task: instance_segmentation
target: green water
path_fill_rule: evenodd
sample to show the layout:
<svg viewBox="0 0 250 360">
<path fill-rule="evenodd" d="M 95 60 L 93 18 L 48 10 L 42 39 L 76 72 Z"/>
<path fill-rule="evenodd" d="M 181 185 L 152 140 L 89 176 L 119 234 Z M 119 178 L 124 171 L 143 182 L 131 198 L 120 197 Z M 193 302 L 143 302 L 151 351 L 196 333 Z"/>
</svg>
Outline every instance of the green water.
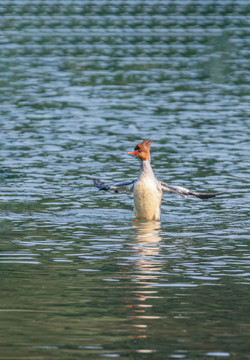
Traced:
<svg viewBox="0 0 250 360">
<path fill-rule="evenodd" d="M 250 32 L 249 27 L 250 5 L 247 1 L 180 1 L 151 1 L 7 0 L 0 3 L 0 213 L 0 257 L 1 279 L 0 314 L 0 359 L 93 359 L 110 358 L 131 359 L 250 359 L 250 317 L 249 312 L 250 280 L 249 162 L 250 68 Z M 133 200 L 130 195 L 98 192 L 92 185 L 92 178 L 99 178 L 108 183 L 136 179 L 139 166 L 138 160 L 127 155 L 141 139 L 152 138 L 152 165 L 158 179 L 200 191 L 227 191 L 214 200 L 181 199 L 173 195 L 164 196 L 161 222 L 134 222 Z"/>
</svg>

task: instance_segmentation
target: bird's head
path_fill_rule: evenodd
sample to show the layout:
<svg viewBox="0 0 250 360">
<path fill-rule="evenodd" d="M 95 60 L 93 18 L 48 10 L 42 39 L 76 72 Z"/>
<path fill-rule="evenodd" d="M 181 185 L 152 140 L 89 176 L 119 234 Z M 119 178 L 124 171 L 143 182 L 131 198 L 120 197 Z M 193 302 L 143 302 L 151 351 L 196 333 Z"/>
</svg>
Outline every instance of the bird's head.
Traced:
<svg viewBox="0 0 250 360">
<path fill-rule="evenodd" d="M 145 140 L 138 144 L 134 149 L 136 151 L 132 152 L 128 152 L 128 154 L 136 155 L 138 157 L 143 161 L 146 160 L 150 160 L 150 147 L 152 143 L 152 140 L 146 139 Z"/>
</svg>

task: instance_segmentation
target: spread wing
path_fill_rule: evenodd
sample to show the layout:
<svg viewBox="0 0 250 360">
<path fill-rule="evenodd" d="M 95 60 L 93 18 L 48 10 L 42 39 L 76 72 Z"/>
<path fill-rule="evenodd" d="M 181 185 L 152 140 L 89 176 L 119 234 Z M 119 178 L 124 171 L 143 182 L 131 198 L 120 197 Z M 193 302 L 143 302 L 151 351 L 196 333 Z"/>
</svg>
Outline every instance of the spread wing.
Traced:
<svg viewBox="0 0 250 360">
<path fill-rule="evenodd" d="M 107 185 L 100 181 L 96 179 L 94 179 L 94 186 L 98 188 L 99 190 L 110 191 L 110 190 L 115 192 L 117 193 L 124 192 L 128 192 L 132 193 L 133 192 L 134 184 L 137 181 L 135 180 L 134 180 L 130 182 L 122 183 L 114 185 Z"/>
<path fill-rule="evenodd" d="M 174 193 L 184 197 L 189 196 L 194 196 L 203 199 L 207 199 L 212 198 L 218 195 L 223 193 L 224 192 L 210 193 L 201 193 L 193 191 L 190 191 L 189 189 L 179 186 L 175 186 L 169 185 L 163 182 L 159 182 L 161 183 L 161 187 L 163 192 L 172 193 Z"/>
</svg>

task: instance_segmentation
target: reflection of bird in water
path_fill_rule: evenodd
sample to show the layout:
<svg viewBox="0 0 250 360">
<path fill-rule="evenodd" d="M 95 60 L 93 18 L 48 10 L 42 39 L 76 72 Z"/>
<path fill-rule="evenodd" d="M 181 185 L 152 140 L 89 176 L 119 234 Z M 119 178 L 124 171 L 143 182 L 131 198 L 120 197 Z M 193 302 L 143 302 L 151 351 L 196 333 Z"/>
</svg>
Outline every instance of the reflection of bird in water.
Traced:
<svg viewBox="0 0 250 360">
<path fill-rule="evenodd" d="M 132 225 L 136 230 L 136 244 L 133 248 L 137 250 L 139 256 L 136 262 L 136 267 L 140 272 L 140 274 L 134 276 L 139 280 L 148 280 L 157 279 L 159 276 L 159 271 L 161 271 L 161 262 L 159 259 L 159 242 L 161 241 L 161 237 L 159 233 L 160 227 L 160 222 L 151 220 L 153 221 L 137 222 Z"/>
<path fill-rule="evenodd" d="M 161 230 L 160 222 L 152 220 L 153 221 L 148 221 L 134 222 L 133 227 L 136 231 L 136 238 L 138 242 L 148 243 L 153 242 L 157 243 L 162 240 L 159 234 L 160 228 Z"/>
<path fill-rule="evenodd" d="M 153 288 L 154 284 L 158 283 L 158 278 L 160 278 L 162 269 L 161 262 L 159 258 L 160 251 L 159 244 L 161 240 L 161 237 L 159 233 L 160 229 L 160 222 L 156 221 L 148 221 L 144 222 L 137 222 L 133 224 L 133 228 L 135 229 L 136 233 L 135 237 L 136 241 L 133 249 L 137 252 L 134 266 L 135 270 L 132 279 L 135 285 L 135 289 L 133 293 L 135 297 L 133 303 L 128 306 L 133 313 L 131 319 L 133 323 L 133 327 L 136 328 L 136 333 L 130 336 L 131 338 L 144 339 L 147 337 L 147 321 L 150 321 L 161 318 L 158 316 L 154 316 L 150 310 L 153 306 L 150 301 L 150 299 L 155 299 L 160 298 L 157 294 L 158 291 Z M 150 353 L 154 350 L 147 349 Z"/>
</svg>

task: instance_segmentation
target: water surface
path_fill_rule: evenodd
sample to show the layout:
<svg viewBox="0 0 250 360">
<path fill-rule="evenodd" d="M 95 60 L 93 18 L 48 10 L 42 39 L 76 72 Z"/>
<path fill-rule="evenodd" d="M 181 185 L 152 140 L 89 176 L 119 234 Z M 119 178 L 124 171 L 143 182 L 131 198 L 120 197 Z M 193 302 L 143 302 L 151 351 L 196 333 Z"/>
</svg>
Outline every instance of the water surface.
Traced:
<svg viewBox="0 0 250 360">
<path fill-rule="evenodd" d="M 7 0 L 0 5 L 0 63 L 0 126 L 1 164 L 0 171 L 1 305 L 1 359 L 95 359 L 104 358 L 141 359 L 249 359 L 250 234 L 249 209 L 249 123 L 250 107 L 249 22 L 250 8 L 247 1 L 128 1 L 69 1 Z M 212 200 L 181 199 L 173 195 L 164 196 L 161 222 L 134 222 L 132 196 L 98 192 L 92 185 L 92 178 L 97 177 L 109 183 L 137 178 L 139 162 L 127 154 L 144 137 L 152 138 L 152 164 L 158 179 L 199 191 L 227 191 L 224 195 Z"/>
</svg>

